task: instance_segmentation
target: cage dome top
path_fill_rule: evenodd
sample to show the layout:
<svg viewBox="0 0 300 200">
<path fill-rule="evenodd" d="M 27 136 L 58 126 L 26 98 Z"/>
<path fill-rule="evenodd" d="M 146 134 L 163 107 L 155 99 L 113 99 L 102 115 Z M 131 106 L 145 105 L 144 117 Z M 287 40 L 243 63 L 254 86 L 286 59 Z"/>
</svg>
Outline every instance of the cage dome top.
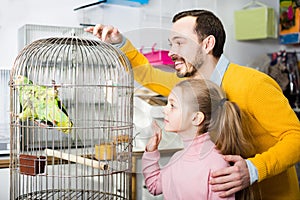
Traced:
<svg viewBox="0 0 300 200">
<path fill-rule="evenodd" d="M 74 37 L 64 37 L 62 38 L 49 38 L 37 40 L 28 45 L 23 48 L 15 60 L 11 75 L 13 78 L 19 75 L 26 76 L 35 83 L 41 85 L 51 84 L 53 80 L 58 84 L 70 84 L 74 85 L 82 84 L 86 85 L 103 84 L 109 82 L 113 84 L 117 84 L 121 82 L 122 84 L 131 85 L 133 82 L 133 77 L 129 61 L 128 61 L 126 56 L 118 49 L 109 44 L 99 41 Z"/>
</svg>

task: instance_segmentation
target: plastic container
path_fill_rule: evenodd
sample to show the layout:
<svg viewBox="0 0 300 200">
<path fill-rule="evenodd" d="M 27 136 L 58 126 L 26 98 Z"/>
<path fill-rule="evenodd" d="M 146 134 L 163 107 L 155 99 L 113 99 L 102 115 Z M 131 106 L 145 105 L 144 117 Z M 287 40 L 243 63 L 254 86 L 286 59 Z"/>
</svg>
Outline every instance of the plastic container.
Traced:
<svg viewBox="0 0 300 200">
<path fill-rule="evenodd" d="M 110 143 L 102 143 L 98 145 L 95 145 L 95 159 L 100 160 L 112 160 L 116 159 L 116 146 L 114 144 Z"/>
<path fill-rule="evenodd" d="M 152 51 L 148 53 L 143 53 L 143 46 L 140 50 L 140 51 L 148 60 L 152 65 L 174 65 L 174 63 L 170 57 L 168 55 L 169 51 L 163 50 L 155 50 L 156 42 L 152 47 Z"/>
</svg>

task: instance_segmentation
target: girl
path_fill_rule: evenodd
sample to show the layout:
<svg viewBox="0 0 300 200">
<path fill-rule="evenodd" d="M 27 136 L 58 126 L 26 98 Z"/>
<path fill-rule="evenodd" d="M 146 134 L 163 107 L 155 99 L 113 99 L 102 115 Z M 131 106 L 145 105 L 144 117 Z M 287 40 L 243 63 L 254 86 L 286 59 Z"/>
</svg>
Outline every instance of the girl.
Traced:
<svg viewBox="0 0 300 200">
<path fill-rule="evenodd" d="M 210 81 L 199 79 L 190 79 L 178 83 L 173 89 L 168 98 L 168 103 L 164 109 L 164 127 L 165 131 L 174 132 L 180 135 L 184 144 L 184 149 L 174 154 L 167 165 L 160 169 L 159 163 L 160 155 L 158 151 L 158 146 L 162 137 L 162 131 L 155 121 L 153 125 L 154 136 L 148 142 L 142 159 L 143 173 L 146 185 L 150 193 L 154 195 L 163 194 L 166 200 L 183 199 L 193 200 L 194 199 L 211 199 L 215 200 L 220 199 L 225 199 L 219 197 L 218 193 L 212 191 L 209 182 L 210 172 L 230 165 L 223 159 L 222 155 L 231 154 L 229 155 L 238 154 L 245 158 L 255 154 L 250 135 L 241 121 L 242 117 L 238 106 L 234 103 L 227 100 L 219 87 Z M 236 197 L 242 199 L 252 199 L 252 194 L 246 189 L 238 193 Z M 236 199 L 234 194 L 227 199 Z"/>
</svg>

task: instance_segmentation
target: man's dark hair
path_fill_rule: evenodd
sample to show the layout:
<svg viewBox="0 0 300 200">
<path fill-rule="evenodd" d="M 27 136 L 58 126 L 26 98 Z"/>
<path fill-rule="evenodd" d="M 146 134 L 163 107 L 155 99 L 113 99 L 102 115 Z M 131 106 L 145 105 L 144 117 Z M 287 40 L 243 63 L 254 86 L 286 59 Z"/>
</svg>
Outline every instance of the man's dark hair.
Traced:
<svg viewBox="0 0 300 200">
<path fill-rule="evenodd" d="M 172 22 L 173 23 L 180 19 L 184 17 L 191 16 L 196 17 L 196 22 L 195 31 L 197 34 L 199 42 L 202 42 L 207 36 L 212 35 L 215 37 L 216 41 L 215 45 L 213 49 L 213 56 L 219 58 L 223 52 L 226 36 L 226 34 L 223 26 L 222 23 L 219 18 L 215 16 L 212 12 L 205 10 L 186 10 L 188 11 L 183 11 L 177 14 L 173 17 Z"/>
</svg>

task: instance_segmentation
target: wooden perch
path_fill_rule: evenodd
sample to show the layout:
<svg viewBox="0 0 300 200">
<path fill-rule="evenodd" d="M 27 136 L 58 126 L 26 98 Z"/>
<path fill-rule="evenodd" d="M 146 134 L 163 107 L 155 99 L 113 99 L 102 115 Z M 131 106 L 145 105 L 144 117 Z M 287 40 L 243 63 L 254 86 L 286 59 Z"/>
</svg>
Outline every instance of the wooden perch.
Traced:
<svg viewBox="0 0 300 200">
<path fill-rule="evenodd" d="M 81 164 L 86 165 L 91 167 L 96 168 L 103 170 L 107 170 L 109 169 L 109 165 L 106 163 L 95 160 L 89 159 L 90 158 L 85 158 L 80 156 L 76 156 L 76 155 L 66 153 L 56 150 L 49 149 L 45 149 L 45 151 L 46 155 L 51 156 L 65 160 Z"/>
</svg>

